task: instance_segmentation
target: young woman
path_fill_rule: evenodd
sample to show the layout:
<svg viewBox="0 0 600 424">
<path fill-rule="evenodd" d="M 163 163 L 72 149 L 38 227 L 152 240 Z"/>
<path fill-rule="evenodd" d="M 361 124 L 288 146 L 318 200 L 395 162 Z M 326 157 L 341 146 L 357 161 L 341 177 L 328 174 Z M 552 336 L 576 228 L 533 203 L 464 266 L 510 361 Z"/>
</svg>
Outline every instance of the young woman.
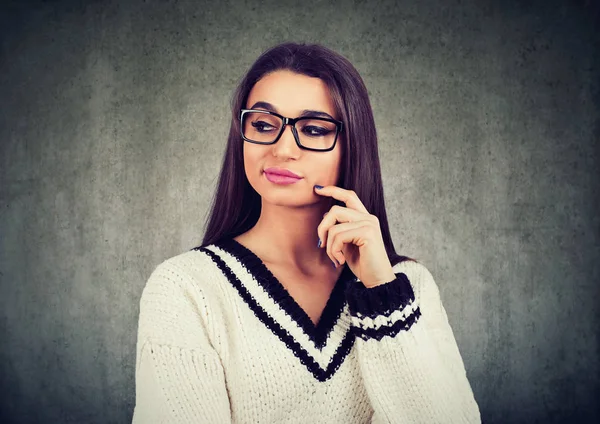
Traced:
<svg viewBox="0 0 600 424">
<path fill-rule="evenodd" d="M 164 261 L 151 274 L 141 297 L 137 350 L 135 423 L 480 423 L 480 413 L 465 372 L 465 368 L 436 285 L 429 271 L 420 263 L 395 253 L 386 217 L 375 127 L 366 87 L 354 67 L 342 56 L 322 46 L 286 43 L 263 52 L 242 80 L 233 98 L 231 127 L 217 190 L 202 245 Z"/>
</svg>

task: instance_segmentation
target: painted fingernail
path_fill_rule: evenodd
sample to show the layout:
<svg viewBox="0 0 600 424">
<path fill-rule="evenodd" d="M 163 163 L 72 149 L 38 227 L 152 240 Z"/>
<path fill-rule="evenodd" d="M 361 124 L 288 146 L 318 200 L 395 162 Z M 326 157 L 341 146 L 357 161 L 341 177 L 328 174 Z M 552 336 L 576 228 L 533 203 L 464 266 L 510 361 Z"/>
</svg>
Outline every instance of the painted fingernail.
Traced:
<svg viewBox="0 0 600 424">
<path fill-rule="evenodd" d="M 319 237 L 318 244 L 319 249 L 321 247 L 321 243 L 322 243 L 320 239 Z"/>
<path fill-rule="evenodd" d="M 313 186 L 317 189 L 322 189 L 323 187 L 324 186 L 317 185 Z"/>
</svg>

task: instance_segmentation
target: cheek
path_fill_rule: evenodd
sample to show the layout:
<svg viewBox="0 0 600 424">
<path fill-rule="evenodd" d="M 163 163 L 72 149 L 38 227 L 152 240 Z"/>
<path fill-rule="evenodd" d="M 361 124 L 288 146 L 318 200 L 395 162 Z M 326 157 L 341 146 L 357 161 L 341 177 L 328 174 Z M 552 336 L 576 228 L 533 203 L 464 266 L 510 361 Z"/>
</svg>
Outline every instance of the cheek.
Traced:
<svg viewBox="0 0 600 424">
<path fill-rule="evenodd" d="M 256 150 L 245 146 L 243 155 L 245 168 L 247 173 L 258 172 L 258 167 L 257 169 L 259 155 L 257 154 Z"/>
<path fill-rule="evenodd" d="M 255 146 L 244 146 L 243 156 L 244 164 L 244 168 L 246 176 L 251 186 L 256 190 L 262 176 L 262 167 L 264 164 L 264 159 L 263 161 L 264 153 L 259 149 L 252 148 Z"/>
<path fill-rule="evenodd" d="M 329 158 L 329 169 L 332 175 L 339 175 L 341 167 L 342 154 L 341 153 L 341 146 L 338 144 L 332 153 L 335 153 Z"/>
<path fill-rule="evenodd" d="M 312 167 L 314 178 L 328 185 L 335 185 L 339 177 L 340 167 L 340 159 L 337 155 L 333 155 L 333 156 L 314 161 L 314 166 Z"/>
</svg>

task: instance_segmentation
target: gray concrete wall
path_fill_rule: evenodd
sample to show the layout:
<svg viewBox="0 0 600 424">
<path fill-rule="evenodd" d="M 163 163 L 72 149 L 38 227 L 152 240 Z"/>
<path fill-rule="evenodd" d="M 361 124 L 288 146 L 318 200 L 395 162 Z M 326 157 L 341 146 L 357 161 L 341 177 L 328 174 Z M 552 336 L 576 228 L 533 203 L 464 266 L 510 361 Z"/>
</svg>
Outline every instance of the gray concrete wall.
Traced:
<svg viewBox="0 0 600 424">
<path fill-rule="evenodd" d="M 600 414 L 594 402 L 599 396 L 598 302 L 600 275 L 598 54 L 598 6 L 590 1 L 503 2 L 430 0 L 424 1 L 344 1 L 335 6 L 327 2 L 264 0 L 255 5 L 224 1 L 217 5 L 191 1 L 141 1 L 103 2 L 3 2 L 0 12 L 1 59 L 0 66 L 0 422 L 123 423 L 131 420 L 134 401 L 135 342 L 140 292 L 157 263 L 199 244 L 226 141 L 230 97 L 239 78 L 264 49 L 284 40 L 320 42 L 346 56 L 358 69 L 368 86 L 378 127 L 386 198 L 393 237 L 399 252 L 420 259 L 435 276 L 486 423 L 599 422 Z"/>
</svg>

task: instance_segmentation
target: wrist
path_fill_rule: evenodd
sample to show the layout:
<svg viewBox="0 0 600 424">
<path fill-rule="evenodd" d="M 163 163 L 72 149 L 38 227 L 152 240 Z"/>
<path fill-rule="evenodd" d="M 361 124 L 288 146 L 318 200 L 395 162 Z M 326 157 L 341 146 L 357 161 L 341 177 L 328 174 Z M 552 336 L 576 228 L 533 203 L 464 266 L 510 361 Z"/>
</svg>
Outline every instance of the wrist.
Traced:
<svg viewBox="0 0 600 424">
<path fill-rule="evenodd" d="M 364 286 L 367 288 L 371 288 L 386 284 L 393 281 L 397 278 L 394 272 L 390 269 L 388 273 L 387 273 L 381 278 L 375 281 L 363 282 Z"/>
</svg>

